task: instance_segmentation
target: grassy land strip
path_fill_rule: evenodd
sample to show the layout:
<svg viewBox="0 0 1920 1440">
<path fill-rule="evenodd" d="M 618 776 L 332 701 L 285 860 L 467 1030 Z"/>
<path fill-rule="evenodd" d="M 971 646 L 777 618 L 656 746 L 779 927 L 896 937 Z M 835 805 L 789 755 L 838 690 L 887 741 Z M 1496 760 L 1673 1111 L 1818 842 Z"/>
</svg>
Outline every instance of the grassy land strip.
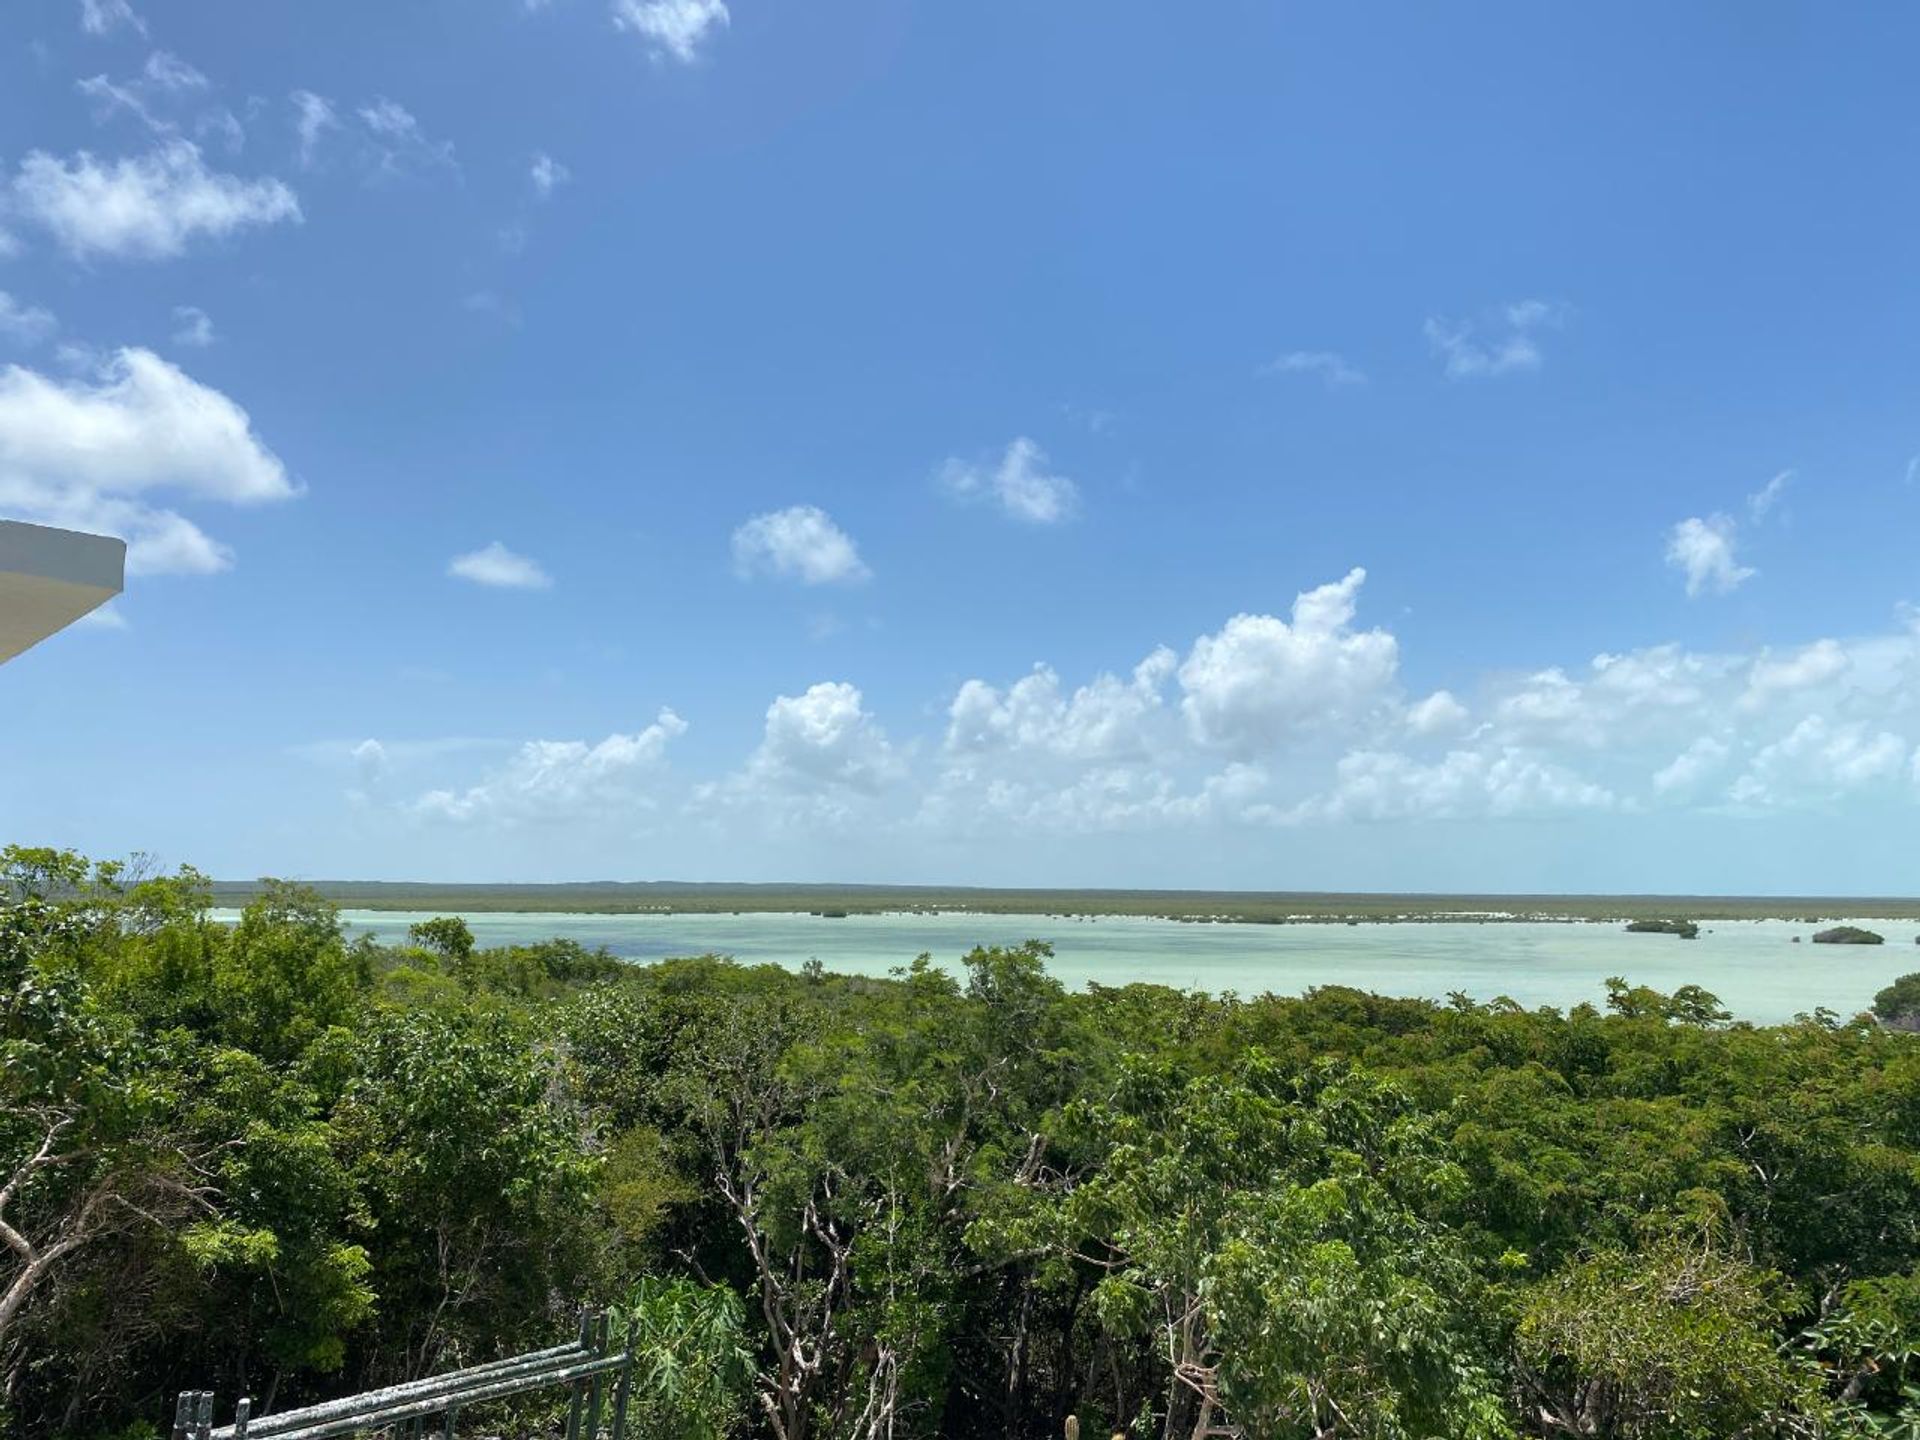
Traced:
<svg viewBox="0 0 1920 1440">
<path fill-rule="evenodd" d="M 311 888 L 339 906 L 356 909 L 447 912 L 624 913 L 844 912 L 851 915 L 920 910 L 1011 914 L 1151 916 L 1198 922 L 1291 923 L 1548 920 L 1595 921 L 1635 918 L 1736 921 L 1777 918 L 1809 922 L 1839 918 L 1920 919 L 1920 897 L 1750 897 L 1659 895 L 1477 895 L 1085 889 L 1005 889 L 954 887 L 633 882 L 591 882 L 571 884 L 461 884 L 318 880 Z M 213 884 L 215 904 L 242 907 L 260 894 L 260 881 L 226 881 Z"/>
</svg>

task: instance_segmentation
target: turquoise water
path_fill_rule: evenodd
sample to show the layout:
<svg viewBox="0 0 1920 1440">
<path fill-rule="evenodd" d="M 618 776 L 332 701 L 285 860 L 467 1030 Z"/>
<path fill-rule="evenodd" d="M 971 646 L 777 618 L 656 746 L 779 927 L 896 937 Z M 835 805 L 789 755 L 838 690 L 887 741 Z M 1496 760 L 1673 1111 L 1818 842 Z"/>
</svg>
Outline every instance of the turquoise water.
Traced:
<svg viewBox="0 0 1920 1440">
<path fill-rule="evenodd" d="M 1315 985 L 1341 983 L 1395 995 L 1440 998 L 1457 989 L 1483 1000 L 1504 994 L 1528 1007 L 1602 1001 L 1606 976 L 1618 975 L 1665 992 L 1691 982 L 1713 991 L 1740 1018 L 1773 1023 L 1822 1006 L 1849 1015 L 1866 1008 L 1875 992 L 1901 974 L 1920 969 L 1920 921 L 1859 921 L 1888 940 L 1879 948 L 1805 944 L 1816 926 L 1790 921 L 1714 922 L 1694 942 L 1663 935 L 1628 935 L 1618 923 L 1449 923 L 1245 925 L 1183 923 L 1149 918 L 891 914 L 830 919 L 800 914 L 587 915 L 522 913 L 465 915 L 482 946 L 565 936 L 637 961 L 711 952 L 796 968 L 815 957 L 831 970 L 880 976 L 924 951 L 951 968 L 970 947 L 1044 939 L 1056 946 L 1052 971 L 1070 987 L 1143 981 L 1210 991 L 1293 994 Z M 393 941 L 424 914 L 346 910 L 342 916 L 354 931 Z"/>
</svg>

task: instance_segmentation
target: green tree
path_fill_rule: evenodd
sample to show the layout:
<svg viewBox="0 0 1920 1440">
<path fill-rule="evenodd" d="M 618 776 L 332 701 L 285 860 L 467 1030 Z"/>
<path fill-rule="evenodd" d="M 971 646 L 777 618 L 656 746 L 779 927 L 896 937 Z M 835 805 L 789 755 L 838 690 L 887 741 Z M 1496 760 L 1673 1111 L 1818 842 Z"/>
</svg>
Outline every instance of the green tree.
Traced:
<svg viewBox="0 0 1920 1440">
<path fill-rule="evenodd" d="M 419 1376 L 444 1363 L 468 1363 L 542 1330 L 551 1297 L 565 1294 L 588 1271 L 586 1214 L 595 1166 L 584 1145 L 582 1117 L 558 1099 L 559 1063 L 523 1022 L 504 1014 L 422 1011 L 376 1016 L 363 1029 L 353 1078 L 332 1121 L 366 1199 L 371 1220 L 371 1282 L 380 1299 L 376 1368 L 381 1375 Z"/>
<path fill-rule="evenodd" d="M 348 1024 L 359 1010 L 372 979 L 363 959 L 345 946 L 336 908 L 307 888 L 269 880 L 256 900 L 249 905 L 216 957 L 212 982 L 222 1036 L 276 1062 L 293 1059 L 330 1026 Z"/>
<path fill-rule="evenodd" d="M 437 917 L 409 925 L 408 939 L 415 945 L 430 950 L 450 963 L 457 965 L 470 959 L 475 947 L 474 935 L 465 921 L 457 917 Z"/>
<path fill-rule="evenodd" d="M 1458 1197 L 1465 1183 L 1427 1120 L 1391 1085 L 1333 1064 L 1293 1075 L 1256 1051 L 1241 1058 L 1230 1075 L 1181 1079 L 1163 1068 L 1140 1069 L 1126 1079 L 1116 1105 L 1089 1110 L 1082 1120 L 1114 1139 L 1103 1173 L 1075 1190 L 1068 1204 L 1075 1249 L 1104 1258 L 1096 1300 L 1104 1324 L 1152 1343 L 1162 1360 L 1161 1394 L 1152 1406 L 1165 1436 L 1205 1434 L 1229 1422 L 1255 1432 L 1369 1437 L 1490 1436 L 1505 1433 L 1493 1377 L 1475 1355 L 1474 1279 L 1468 1249 L 1436 1212 Z"/>
<path fill-rule="evenodd" d="M 1541 1283 L 1527 1296 L 1517 1330 L 1517 1383 L 1528 1417 L 1544 1434 L 1630 1440 L 1723 1440 L 1730 1436 L 1769 1434 L 1820 1408 L 1807 1371 L 1780 1352 L 1777 1323 L 1791 1307 L 1776 1278 L 1718 1249 L 1704 1236 L 1665 1239 L 1642 1251 L 1606 1250 L 1577 1261 Z"/>
<path fill-rule="evenodd" d="M 617 1312 L 616 1341 L 631 1345 L 635 1360 L 632 1423 L 637 1434 L 664 1440 L 721 1440 L 742 1430 L 747 1418 L 747 1399 L 753 1376 L 753 1352 L 745 1338 L 745 1308 L 738 1295 L 726 1286 L 703 1285 L 686 1278 L 642 1277 Z"/>
<path fill-rule="evenodd" d="M 1884 1024 L 1900 1030 L 1920 1030 L 1920 972 L 1903 975 L 1875 995 L 1872 1008 L 1874 1015 Z"/>
</svg>

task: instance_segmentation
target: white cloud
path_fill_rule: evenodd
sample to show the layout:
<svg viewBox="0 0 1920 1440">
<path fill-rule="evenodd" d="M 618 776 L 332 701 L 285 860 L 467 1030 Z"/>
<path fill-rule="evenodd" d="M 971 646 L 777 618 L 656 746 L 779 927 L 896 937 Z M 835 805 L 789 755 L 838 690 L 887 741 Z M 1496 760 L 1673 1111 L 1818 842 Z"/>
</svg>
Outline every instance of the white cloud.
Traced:
<svg viewBox="0 0 1920 1440">
<path fill-rule="evenodd" d="M 541 740 L 525 743 L 507 764 L 467 790 L 434 789 L 419 797 L 411 807 L 422 816 L 457 822 L 511 825 L 528 822 L 577 820 L 596 814 L 619 814 L 652 807 L 657 801 L 650 791 L 664 766 L 668 745 L 687 730 L 686 723 L 670 709 L 662 709 L 654 723 L 633 734 L 614 733 L 598 743 Z"/>
<path fill-rule="evenodd" d="M 489 316 L 509 327 L 518 326 L 521 318 L 519 308 L 511 298 L 489 289 L 483 289 L 467 293 L 460 300 L 461 307 L 471 313 Z"/>
<path fill-rule="evenodd" d="M 1825 638 L 1779 657 L 1770 650 L 1763 650 L 1755 657 L 1749 671 L 1747 688 L 1740 701 L 1743 708 L 1755 708 L 1781 695 L 1827 685 L 1845 672 L 1849 664 L 1848 654 L 1834 639 Z"/>
<path fill-rule="evenodd" d="M 1602 653 L 1592 658 L 1590 688 L 1594 697 L 1616 713 L 1634 709 L 1667 710 L 1699 704 L 1713 687 L 1724 683 L 1738 668 L 1724 659 L 1699 656 L 1669 642 L 1625 654 Z"/>
<path fill-rule="evenodd" d="M 103 122 L 116 111 L 125 110 L 155 133 L 169 134 L 175 131 L 173 124 L 155 113 L 135 86 L 117 84 L 101 74 L 76 81 L 76 90 L 93 102 L 96 120 Z"/>
<path fill-rule="evenodd" d="M 1405 721 L 1407 729 L 1416 735 L 1429 736 L 1459 730 L 1469 718 L 1469 711 L 1447 690 L 1439 689 L 1408 708 Z"/>
<path fill-rule="evenodd" d="M 1920 804 L 1913 738 L 1920 730 L 1920 628 L 1750 653 L 1699 653 L 1672 643 L 1598 654 L 1586 663 L 1489 674 L 1414 698 L 1400 693 L 1396 638 L 1356 628 L 1360 573 L 1299 595 L 1287 619 L 1242 615 L 1197 638 L 1184 654 L 1155 647 L 1133 668 L 1068 677 L 1045 663 L 1003 681 L 964 679 L 920 736 L 891 734 L 852 680 L 827 682 L 772 700 L 756 748 L 732 773 L 708 783 L 676 782 L 661 769 L 606 764 L 613 751 L 581 742 L 538 742 L 473 788 L 435 791 L 412 808 L 457 819 L 586 813 L 614 826 L 649 807 L 721 845 L 749 832 L 815 847 L 824 836 L 876 845 L 968 843 L 1026 856 L 1053 837 L 1127 835 L 1176 847 L 1254 827 L 1329 827 L 1400 821 L 1476 824 L 1582 815 L 1771 814 L 1851 803 Z M 618 788 L 583 781 L 596 764 L 634 778 Z"/>
<path fill-rule="evenodd" d="M 65 161 L 40 150 L 27 155 L 8 188 L 6 200 L 13 212 L 48 231 L 62 248 L 76 258 L 162 259 L 178 256 L 197 238 L 222 239 L 243 229 L 302 219 L 297 199 L 288 187 L 273 177 L 249 180 L 209 170 L 196 144 L 175 138 L 143 156 L 103 163 L 84 150 Z"/>
<path fill-rule="evenodd" d="M 492 588 L 523 589 L 548 589 L 553 583 L 551 576 L 534 560 L 515 553 L 497 540 L 477 550 L 454 557 L 447 566 L 447 575 Z"/>
<path fill-rule="evenodd" d="M 173 316 L 175 327 L 171 338 L 175 344 L 195 348 L 203 348 L 212 344 L 216 337 L 210 317 L 196 306 L 184 305 L 174 307 Z"/>
<path fill-rule="evenodd" d="M 716 31 L 730 25 L 730 12 L 724 0 L 613 0 L 612 13 L 615 27 L 638 34 L 648 42 L 650 53 L 657 59 L 670 58 L 683 64 L 691 64 Z"/>
<path fill-rule="evenodd" d="M 25 346 L 32 346 L 50 337 L 58 329 L 58 323 L 52 313 L 41 307 L 21 303 L 6 291 L 0 291 L 0 338 Z"/>
<path fill-rule="evenodd" d="M 398 102 L 386 97 L 379 97 L 359 108 L 357 114 L 369 140 L 372 167 L 379 176 L 392 177 L 441 169 L 458 170 L 452 143 L 430 140 L 414 115 Z"/>
<path fill-rule="evenodd" d="M 155 133 L 171 136 L 180 132 L 180 122 L 163 112 L 166 107 L 178 104 L 189 96 L 201 94 L 211 87 L 206 76 L 180 58 L 164 50 L 152 52 L 138 77 L 117 83 L 103 73 L 76 81 L 76 89 L 95 103 L 97 117 L 103 119 L 123 109 Z M 238 120 L 222 109 L 201 117 L 201 128 L 238 129 Z"/>
<path fill-rule="evenodd" d="M 289 95 L 295 114 L 294 120 L 300 162 L 303 167 L 311 167 L 316 157 L 321 139 L 326 131 L 339 128 L 340 123 L 336 109 L 329 100 L 311 91 L 297 90 Z"/>
<path fill-rule="evenodd" d="M 1686 578 L 1686 592 L 1691 598 L 1706 593 L 1727 594 L 1757 574 L 1756 570 L 1738 564 L 1736 557 L 1737 526 L 1726 515 L 1714 515 L 1706 518 L 1691 517 L 1676 524 L 1669 534 L 1666 555 L 1669 565 L 1683 572 Z"/>
<path fill-rule="evenodd" d="M 1011 442 L 997 464 L 985 465 L 949 457 L 939 472 L 942 484 L 953 494 L 962 498 L 985 498 L 993 501 L 1014 518 L 1034 524 L 1054 524 L 1070 518 L 1078 507 L 1078 489 L 1072 480 L 1049 472 L 1047 456 L 1035 442 L 1023 436 Z"/>
<path fill-rule="evenodd" d="M 1199 637 L 1179 671 L 1183 711 L 1193 736 L 1204 744 L 1244 756 L 1275 750 L 1308 730 L 1339 722 L 1353 722 L 1385 697 L 1395 677 L 1398 653 L 1394 636 L 1382 630 L 1355 631 L 1350 627 L 1366 572 L 1357 567 L 1341 580 L 1300 594 L 1293 603 L 1291 624 L 1271 615 L 1236 614 L 1217 634 Z"/>
<path fill-rule="evenodd" d="M 1908 761 L 1908 746 L 1900 736 L 1856 721 L 1837 723 L 1817 714 L 1804 717 L 1788 734 L 1756 751 L 1747 769 L 1728 791 L 1728 797 L 1735 805 L 1760 808 L 1796 803 L 1818 803 L 1838 798 L 1841 794 L 1899 774 Z"/>
<path fill-rule="evenodd" d="M 236 154 L 244 148 L 246 137 L 244 126 L 232 112 L 223 106 L 202 113 L 194 120 L 194 133 L 201 137 L 212 135 L 220 139 L 230 154 Z"/>
<path fill-rule="evenodd" d="M 823 785 L 872 792 L 900 777 L 902 766 L 883 730 L 865 708 L 861 690 L 846 682 L 822 682 L 809 687 L 801 696 L 777 696 L 766 713 L 764 738 L 748 769 L 755 779 L 803 787 Z"/>
<path fill-rule="evenodd" d="M 1280 356 L 1261 368 L 1260 373 L 1267 375 L 1301 374 L 1317 376 L 1330 388 L 1361 385 L 1367 382 L 1366 374 L 1337 353 L 1322 351 L 1294 351 Z"/>
<path fill-rule="evenodd" d="M 1456 749 L 1434 764 L 1422 763 L 1397 752 L 1355 750 L 1340 759 L 1333 792 L 1300 808 L 1293 818 L 1357 820 L 1503 818 L 1611 808 L 1618 803 L 1612 792 L 1558 765 L 1513 747 L 1490 752 Z"/>
<path fill-rule="evenodd" d="M 104 36 L 124 26 L 144 36 L 146 32 L 146 25 L 126 0 L 80 0 L 80 21 L 83 31 L 91 35 Z"/>
<path fill-rule="evenodd" d="M 169 490 L 196 499 L 243 505 L 288 499 L 298 493 L 280 461 L 255 437 L 247 414 L 227 396 L 196 381 L 150 351 L 129 347 L 105 361 L 92 378 L 54 379 L 18 365 L 0 369 L 0 510 L 50 524 L 122 536 L 129 541 L 128 567 L 131 573 L 210 573 L 230 567 L 232 552 L 178 513 L 148 504 L 149 493 Z"/>
<path fill-rule="evenodd" d="M 150 55 L 143 69 L 144 80 L 157 89 L 175 92 L 203 91 L 209 87 L 207 77 L 190 64 L 169 52 L 160 49 Z"/>
<path fill-rule="evenodd" d="M 743 579 L 761 575 L 792 579 L 811 585 L 865 581 L 871 573 L 860 558 L 855 543 L 823 510 L 808 504 L 756 515 L 740 525 L 731 537 L 735 570 Z"/>
<path fill-rule="evenodd" d="M 1572 744 L 1595 747 L 1605 742 L 1605 733 L 1598 708 L 1591 704 L 1585 687 L 1568 676 L 1560 667 L 1552 667 L 1526 676 L 1502 696 L 1492 709 L 1501 734 L 1532 744 Z"/>
<path fill-rule="evenodd" d="M 1444 374 L 1450 379 L 1487 378 L 1539 369 L 1543 359 L 1536 337 L 1543 328 L 1558 327 L 1565 320 L 1566 306 L 1532 299 L 1510 303 L 1476 321 L 1453 321 L 1440 317 L 1429 317 L 1422 328 L 1432 351 L 1443 363 Z"/>
<path fill-rule="evenodd" d="M 1714 736 L 1702 736 L 1691 743 L 1688 748 L 1652 776 L 1654 792 L 1663 795 L 1686 795 L 1696 792 L 1703 783 L 1722 768 L 1731 753 L 1730 746 Z"/>
<path fill-rule="evenodd" d="M 75 623 L 78 627 L 116 631 L 126 631 L 131 627 L 116 599 L 109 601 L 80 617 Z"/>
<path fill-rule="evenodd" d="M 529 178 L 537 196 L 542 199 L 550 197 L 554 191 L 571 180 L 571 172 L 566 166 L 542 151 L 536 154 L 530 167 Z"/>
<path fill-rule="evenodd" d="M 1749 516 L 1756 524 L 1764 521 L 1777 506 L 1794 478 L 1793 470 L 1785 470 L 1776 474 L 1759 490 L 1750 495 L 1747 500 Z"/>
<path fill-rule="evenodd" d="M 1121 764 L 1088 766 L 1059 781 L 1005 776 L 978 762 L 948 767 L 913 819 L 921 831 L 1013 835 L 1041 833 L 1082 835 L 1126 831 L 1186 830 L 1198 825 L 1271 825 L 1281 818 L 1265 796 L 1271 779 L 1264 767 L 1235 762 L 1185 788 L 1167 773 L 1151 768 Z"/>
<path fill-rule="evenodd" d="M 1057 672 L 1044 664 L 1003 691 L 977 678 L 965 681 L 949 706 L 945 751 L 951 755 L 1022 751 L 1075 762 L 1149 759 L 1161 744 L 1166 714 L 1161 693 L 1178 666 L 1174 651 L 1161 647 L 1146 658 L 1125 681 L 1106 674 L 1064 696 Z"/>
</svg>

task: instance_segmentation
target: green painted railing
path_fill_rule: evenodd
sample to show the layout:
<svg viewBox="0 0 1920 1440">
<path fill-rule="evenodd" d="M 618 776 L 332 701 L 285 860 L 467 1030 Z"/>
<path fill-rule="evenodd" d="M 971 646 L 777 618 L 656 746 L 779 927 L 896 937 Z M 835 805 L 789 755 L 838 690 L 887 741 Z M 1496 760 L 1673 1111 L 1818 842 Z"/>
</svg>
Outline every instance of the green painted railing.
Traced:
<svg viewBox="0 0 1920 1440">
<path fill-rule="evenodd" d="M 208 1391 L 182 1392 L 176 1404 L 171 1440 L 331 1440 L 335 1437 L 384 1434 L 395 1440 L 455 1439 L 461 1410 L 482 1403 L 549 1388 L 567 1387 L 572 1391 L 565 1429 L 565 1440 L 623 1440 L 633 1372 L 631 1349 L 609 1349 L 610 1316 L 605 1313 L 584 1319 L 578 1340 L 563 1345 L 299 1409 L 253 1418 L 249 1398 L 238 1399 L 231 1425 L 213 1426 L 214 1395 Z"/>
</svg>

